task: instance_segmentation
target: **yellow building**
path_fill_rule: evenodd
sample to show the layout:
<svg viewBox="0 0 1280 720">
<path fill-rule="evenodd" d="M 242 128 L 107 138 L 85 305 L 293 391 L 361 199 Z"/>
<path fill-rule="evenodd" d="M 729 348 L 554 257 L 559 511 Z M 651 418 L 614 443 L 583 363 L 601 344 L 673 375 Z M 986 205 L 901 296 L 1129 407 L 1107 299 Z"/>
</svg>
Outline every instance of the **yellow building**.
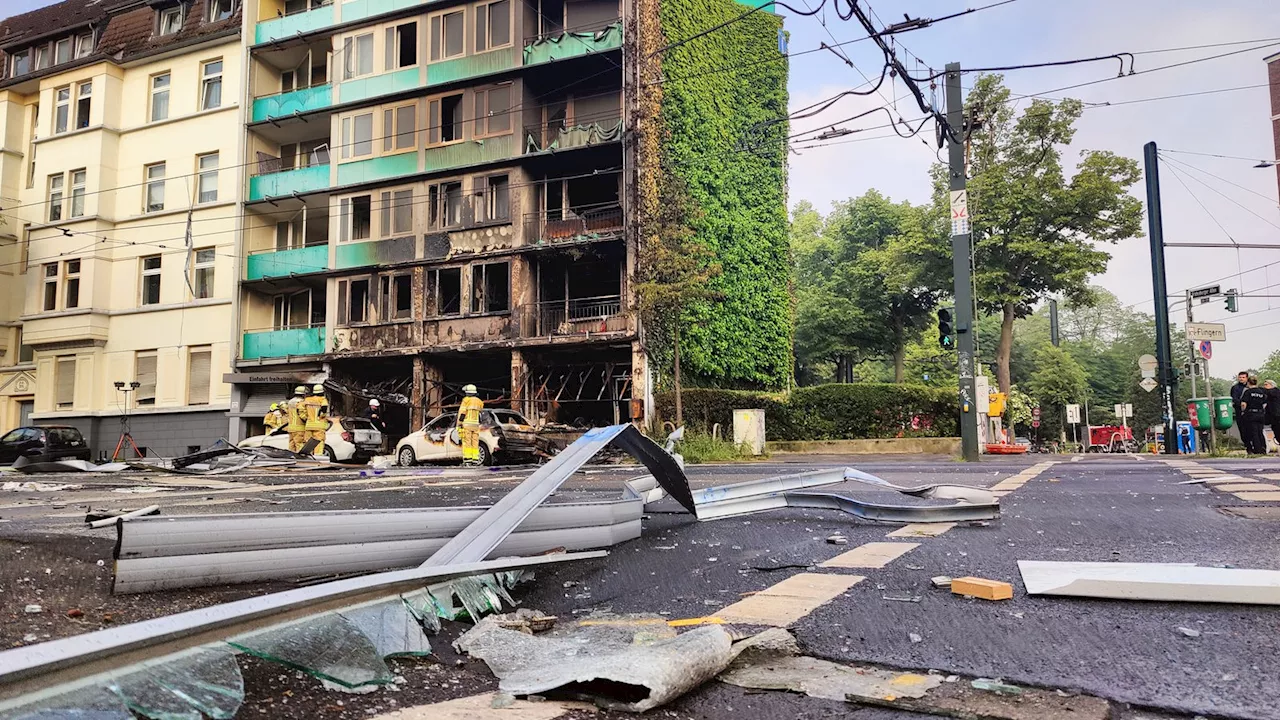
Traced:
<svg viewBox="0 0 1280 720">
<path fill-rule="evenodd" d="M 176 456 L 226 435 L 231 390 L 222 377 L 229 368 L 240 170 L 236 159 L 242 155 L 240 0 L 67 1 L 0 21 L 0 140 L 0 207 L 0 428 L 26 423 L 76 425 L 97 453 L 114 449 L 127 411 L 135 441 L 149 455 Z"/>
</svg>

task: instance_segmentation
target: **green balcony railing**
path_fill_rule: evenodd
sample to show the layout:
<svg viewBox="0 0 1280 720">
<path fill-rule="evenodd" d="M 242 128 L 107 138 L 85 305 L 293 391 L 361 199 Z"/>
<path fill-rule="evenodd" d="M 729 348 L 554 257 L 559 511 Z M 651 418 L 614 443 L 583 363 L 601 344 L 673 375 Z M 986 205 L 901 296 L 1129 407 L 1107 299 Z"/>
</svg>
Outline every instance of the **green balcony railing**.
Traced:
<svg viewBox="0 0 1280 720">
<path fill-rule="evenodd" d="M 323 325 L 314 327 L 250 332 L 243 333 L 241 353 L 242 359 L 249 360 L 295 356 L 319 355 L 324 353 L 326 329 Z"/>
<path fill-rule="evenodd" d="M 398 154 L 338 164 L 337 186 L 343 186 L 390 179 L 419 172 L 418 152 L 406 152 Z"/>
<path fill-rule="evenodd" d="M 328 164 L 323 164 L 271 173 L 257 175 L 250 177 L 248 201 L 257 201 L 273 197 L 288 196 L 294 193 L 306 193 L 325 189 L 330 186 L 330 172 Z"/>
<path fill-rule="evenodd" d="M 416 88 L 421 86 L 418 68 L 411 68 L 389 73 L 358 78 L 339 83 L 337 92 L 338 102 L 348 103 Z"/>
<path fill-rule="evenodd" d="M 246 269 L 246 280 L 254 280 L 275 277 L 286 277 L 292 274 L 318 272 L 326 269 L 328 264 L 328 245 L 315 245 L 308 247 L 296 248 L 287 250 L 257 253 L 251 255 L 247 258 Z"/>
<path fill-rule="evenodd" d="M 513 158 L 518 154 L 515 134 L 511 134 L 478 140 L 470 140 L 440 147 L 426 149 L 426 165 L 425 170 L 429 172 L 463 167 Z"/>
<path fill-rule="evenodd" d="M 342 5 L 341 12 L 343 23 L 374 16 L 423 3 L 424 0 L 345 0 Z"/>
<path fill-rule="evenodd" d="M 431 86 L 501 72 L 517 66 L 516 55 L 511 47 L 432 63 L 427 67 L 427 84 Z"/>
<path fill-rule="evenodd" d="M 307 33 L 335 25 L 334 8 L 331 4 L 305 12 L 297 13 L 259 22 L 255 26 L 255 45 L 293 37 L 300 33 Z"/>
<path fill-rule="evenodd" d="M 616 22 L 596 31 L 568 31 L 559 35 L 539 38 L 527 43 L 523 50 L 523 64 L 527 66 L 621 48 L 622 40 L 622 22 Z"/>
<path fill-rule="evenodd" d="M 331 86 L 329 84 L 263 97 L 255 98 L 253 102 L 252 121 L 256 122 L 324 109 L 333 106 L 333 91 Z"/>
</svg>

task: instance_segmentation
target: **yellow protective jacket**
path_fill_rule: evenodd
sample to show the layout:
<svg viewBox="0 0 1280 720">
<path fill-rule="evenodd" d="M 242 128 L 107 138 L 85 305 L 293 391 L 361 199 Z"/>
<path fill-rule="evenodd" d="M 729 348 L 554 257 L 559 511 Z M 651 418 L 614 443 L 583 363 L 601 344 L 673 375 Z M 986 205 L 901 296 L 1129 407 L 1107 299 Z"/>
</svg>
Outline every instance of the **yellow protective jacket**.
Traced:
<svg viewBox="0 0 1280 720">
<path fill-rule="evenodd" d="M 328 429 L 329 424 L 328 420 L 329 406 L 327 399 L 321 396 L 311 396 L 305 399 L 305 431 L 323 431 Z"/>
<path fill-rule="evenodd" d="M 286 403 L 287 427 L 288 432 L 293 433 L 302 432 L 305 430 L 306 412 L 304 405 L 304 398 L 294 396 Z"/>
<path fill-rule="evenodd" d="M 484 407 L 483 401 L 474 396 L 468 396 L 463 398 L 459 408 L 458 421 L 459 425 L 471 425 L 478 426 L 480 421 L 480 413 Z"/>
<path fill-rule="evenodd" d="M 264 416 L 263 422 L 268 432 L 272 432 L 282 426 L 285 422 L 283 415 L 277 410 L 267 412 Z"/>
</svg>

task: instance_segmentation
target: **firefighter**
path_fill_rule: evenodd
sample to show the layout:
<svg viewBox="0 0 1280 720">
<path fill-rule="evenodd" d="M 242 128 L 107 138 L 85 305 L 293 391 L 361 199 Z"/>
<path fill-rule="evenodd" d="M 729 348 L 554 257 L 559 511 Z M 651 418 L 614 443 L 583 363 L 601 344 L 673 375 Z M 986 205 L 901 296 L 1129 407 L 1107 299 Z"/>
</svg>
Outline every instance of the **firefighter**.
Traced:
<svg viewBox="0 0 1280 720">
<path fill-rule="evenodd" d="M 306 398 L 305 403 L 306 412 L 304 437 L 308 440 L 314 440 L 319 443 L 313 452 L 314 455 L 323 455 L 325 446 L 325 434 L 329 425 L 329 405 L 324 393 L 324 386 L 320 384 L 313 385 L 311 396 Z"/>
<path fill-rule="evenodd" d="M 469 384 L 462 388 L 465 396 L 460 405 L 457 417 L 457 425 L 462 448 L 463 466 L 477 466 L 481 464 L 480 445 L 480 413 L 484 405 L 477 395 L 478 391 L 475 385 Z"/>
<path fill-rule="evenodd" d="M 285 410 L 287 418 L 287 431 L 289 435 L 289 451 L 299 453 L 306 440 L 306 409 L 304 405 L 306 397 L 306 388 L 300 385 L 295 387 L 293 397 L 287 401 Z"/>
<path fill-rule="evenodd" d="M 272 403 L 269 410 L 264 416 L 263 421 L 267 434 L 273 433 L 286 423 L 285 415 L 282 411 L 279 403 Z"/>
</svg>

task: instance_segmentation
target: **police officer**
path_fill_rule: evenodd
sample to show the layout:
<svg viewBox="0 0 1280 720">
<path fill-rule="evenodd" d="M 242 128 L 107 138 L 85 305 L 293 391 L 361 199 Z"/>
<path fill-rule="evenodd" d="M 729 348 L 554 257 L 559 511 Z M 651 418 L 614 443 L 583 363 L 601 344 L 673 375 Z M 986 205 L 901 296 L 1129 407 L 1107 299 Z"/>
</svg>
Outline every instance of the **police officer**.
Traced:
<svg viewBox="0 0 1280 720">
<path fill-rule="evenodd" d="M 1241 433 L 1248 455 L 1266 455 L 1266 443 L 1263 431 L 1266 414 L 1266 408 L 1269 397 L 1267 391 L 1258 386 L 1258 378 L 1250 375 L 1247 382 L 1247 387 L 1240 395 L 1238 420 Z"/>
<path fill-rule="evenodd" d="M 306 396 L 306 388 L 300 385 L 295 387 L 293 397 L 287 401 L 285 410 L 287 419 L 287 431 L 289 435 L 289 451 L 299 453 L 306 441 L 306 410 L 304 405 Z"/>
</svg>

